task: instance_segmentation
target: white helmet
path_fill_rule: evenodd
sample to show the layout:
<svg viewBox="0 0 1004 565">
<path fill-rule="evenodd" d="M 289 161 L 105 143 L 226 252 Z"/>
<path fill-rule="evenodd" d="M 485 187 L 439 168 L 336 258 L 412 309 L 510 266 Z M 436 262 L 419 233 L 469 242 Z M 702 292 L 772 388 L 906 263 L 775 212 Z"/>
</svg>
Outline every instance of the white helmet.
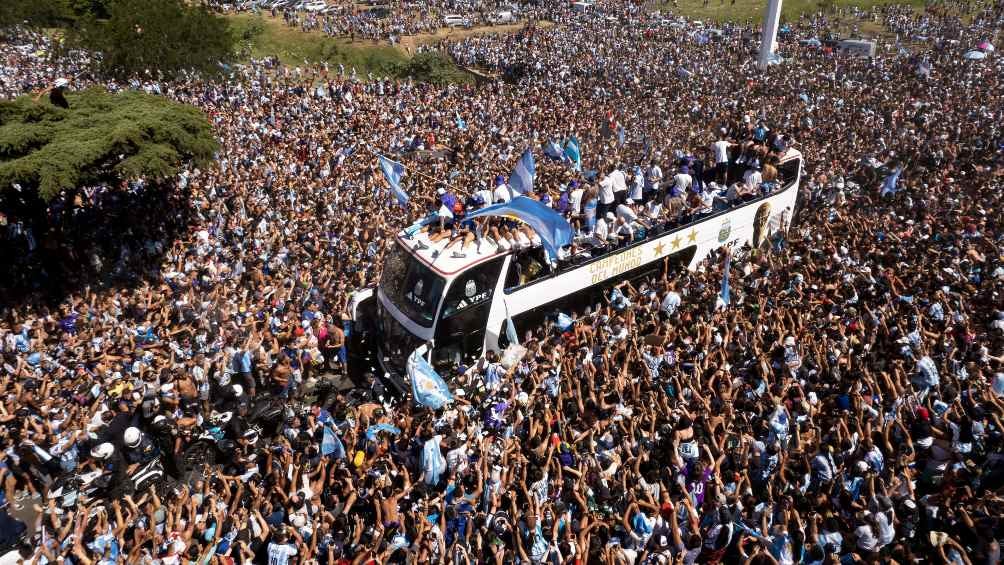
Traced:
<svg viewBox="0 0 1004 565">
<path fill-rule="evenodd" d="M 219 412 L 212 410 L 210 417 L 210 422 L 216 425 L 224 425 L 228 423 L 232 417 L 232 412 L 228 411 L 224 412 Z"/>
<path fill-rule="evenodd" d="M 124 435 L 124 442 L 126 446 L 130 448 L 134 448 L 138 446 L 141 442 L 142 435 L 139 429 L 135 427 L 130 427 L 125 430 Z"/>
<path fill-rule="evenodd" d="M 54 86 L 57 88 L 63 88 L 69 85 L 70 83 L 69 79 L 63 78 L 59 78 L 54 81 Z"/>
<path fill-rule="evenodd" d="M 90 453 L 93 458 L 102 460 L 107 459 L 113 455 L 114 451 L 114 446 L 110 443 L 106 442 L 100 444 L 92 449 Z"/>
<path fill-rule="evenodd" d="M 233 384 L 235 385 L 232 385 L 233 392 L 235 397 L 239 397 L 243 396 L 244 391 L 242 385 L 238 384 Z"/>
</svg>

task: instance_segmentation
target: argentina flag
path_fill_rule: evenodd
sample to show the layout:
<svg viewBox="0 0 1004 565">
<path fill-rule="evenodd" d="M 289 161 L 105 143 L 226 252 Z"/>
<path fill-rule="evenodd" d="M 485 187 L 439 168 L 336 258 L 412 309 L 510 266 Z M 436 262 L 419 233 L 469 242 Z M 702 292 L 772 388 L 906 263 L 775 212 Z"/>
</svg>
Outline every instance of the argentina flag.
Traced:
<svg viewBox="0 0 1004 565">
<path fill-rule="evenodd" d="M 535 163 L 531 150 L 527 149 L 518 160 L 510 176 L 509 181 L 510 190 L 514 193 L 513 196 L 517 194 L 525 194 L 533 191 L 533 187 L 535 178 Z"/>
<path fill-rule="evenodd" d="M 563 156 L 563 151 L 561 145 L 557 141 L 553 140 L 548 140 L 543 149 L 545 155 L 551 159 L 558 161 L 562 160 Z"/>
<path fill-rule="evenodd" d="M 438 409 L 453 399 L 448 387 L 443 380 L 423 356 L 422 352 L 427 348 L 421 346 L 412 353 L 407 362 L 407 372 L 412 384 L 412 390 L 415 401 L 420 404 L 434 409 Z"/>
<path fill-rule="evenodd" d="M 321 447 L 321 452 L 322 456 L 331 456 L 337 459 L 345 458 L 346 454 L 345 449 L 343 444 L 334 431 L 329 425 L 324 426 Z"/>
<path fill-rule="evenodd" d="M 517 332 L 514 324 L 508 311 L 508 307 L 506 305 L 506 327 L 505 331 L 506 337 L 510 344 L 519 345 L 518 333 Z"/>
<path fill-rule="evenodd" d="M 580 144 L 574 135 L 566 141 L 564 152 L 565 157 L 572 162 L 574 170 L 578 171 L 582 171 Z"/>
<path fill-rule="evenodd" d="M 726 253 L 723 276 L 721 285 L 720 298 L 721 304 L 727 307 L 730 303 L 730 291 L 729 276 L 731 264 L 731 253 L 727 252 Z"/>
<path fill-rule="evenodd" d="M 405 167 L 400 163 L 389 159 L 381 155 L 378 155 L 380 167 L 389 185 L 399 204 L 404 206 L 408 203 L 410 199 L 408 195 L 400 186 L 400 181 L 405 172 Z"/>
</svg>

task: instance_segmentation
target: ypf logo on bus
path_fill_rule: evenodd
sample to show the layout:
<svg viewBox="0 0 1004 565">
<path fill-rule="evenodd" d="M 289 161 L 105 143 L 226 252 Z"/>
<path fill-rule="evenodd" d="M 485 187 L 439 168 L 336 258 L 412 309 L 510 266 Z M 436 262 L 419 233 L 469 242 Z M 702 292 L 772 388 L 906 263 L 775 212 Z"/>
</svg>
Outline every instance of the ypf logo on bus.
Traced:
<svg viewBox="0 0 1004 565">
<path fill-rule="evenodd" d="M 625 251 L 616 255 L 602 259 L 590 265 L 589 270 L 591 277 L 591 283 L 597 283 L 615 276 L 637 267 L 641 266 L 642 262 L 643 251 L 641 247 L 637 247 Z"/>
</svg>

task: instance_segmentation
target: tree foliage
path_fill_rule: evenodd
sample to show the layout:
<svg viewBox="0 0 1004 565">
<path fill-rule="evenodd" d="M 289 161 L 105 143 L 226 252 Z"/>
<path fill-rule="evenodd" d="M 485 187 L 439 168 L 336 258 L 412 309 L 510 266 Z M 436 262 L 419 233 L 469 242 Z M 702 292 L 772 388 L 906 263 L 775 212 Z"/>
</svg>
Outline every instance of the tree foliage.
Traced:
<svg viewBox="0 0 1004 565">
<path fill-rule="evenodd" d="M 72 17 L 73 12 L 69 8 L 67 2 L 76 0 L 0 0 L 0 28 L 27 23 L 30 27 L 55 27 L 65 25 Z"/>
<path fill-rule="evenodd" d="M 207 118 L 199 109 L 160 97 L 137 92 L 109 93 L 99 89 L 66 94 L 71 108 L 67 110 L 53 106 L 44 98 L 38 101 L 26 96 L 9 101 L 0 101 L 0 190 L 8 190 L 15 183 L 38 192 L 43 199 L 48 200 L 63 191 L 91 183 L 134 177 L 162 178 L 176 173 L 180 164 L 189 158 L 202 163 L 211 158 L 218 146 Z"/>
<path fill-rule="evenodd" d="M 158 74 L 166 78 L 173 78 L 183 71 L 192 70 L 207 73 L 220 72 L 220 64 L 233 60 L 236 42 L 227 19 L 211 12 L 202 5 L 192 5 L 182 0 L 108 0 L 108 19 L 104 20 L 91 16 L 83 17 L 74 36 L 77 44 L 85 49 L 101 53 L 101 67 L 105 74 L 117 77 Z"/>
</svg>

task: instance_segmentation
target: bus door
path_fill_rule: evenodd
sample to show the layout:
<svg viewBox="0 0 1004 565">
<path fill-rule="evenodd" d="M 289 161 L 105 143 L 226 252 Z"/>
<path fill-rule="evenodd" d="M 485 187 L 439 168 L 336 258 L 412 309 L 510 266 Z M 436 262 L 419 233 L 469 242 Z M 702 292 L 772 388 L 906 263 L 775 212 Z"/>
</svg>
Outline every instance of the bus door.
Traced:
<svg viewBox="0 0 1004 565">
<path fill-rule="evenodd" d="M 433 361 L 436 368 L 449 367 L 481 357 L 489 314 L 505 257 L 498 257 L 473 267 L 457 275 L 447 291 L 435 331 Z"/>
</svg>

